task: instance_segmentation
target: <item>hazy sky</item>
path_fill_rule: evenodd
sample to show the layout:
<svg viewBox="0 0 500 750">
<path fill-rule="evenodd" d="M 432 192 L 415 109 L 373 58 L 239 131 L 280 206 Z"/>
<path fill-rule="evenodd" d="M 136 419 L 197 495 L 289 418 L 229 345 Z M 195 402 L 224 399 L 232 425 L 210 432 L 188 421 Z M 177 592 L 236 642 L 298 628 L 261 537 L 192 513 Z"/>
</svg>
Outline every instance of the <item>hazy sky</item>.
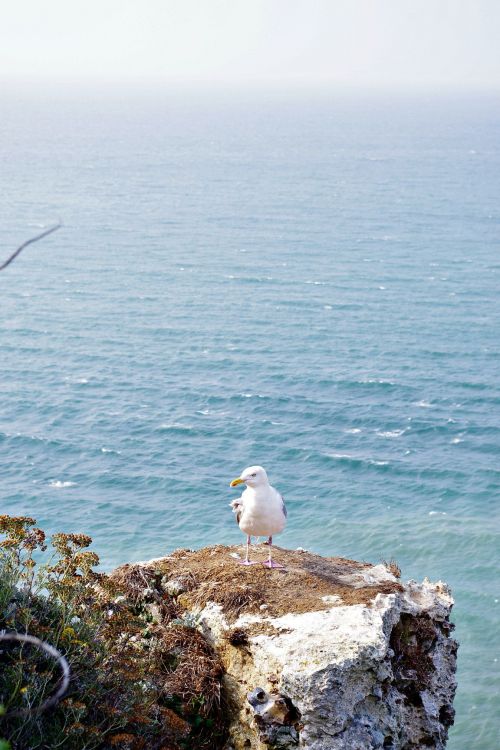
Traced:
<svg viewBox="0 0 500 750">
<path fill-rule="evenodd" d="M 158 79 L 182 83 L 298 85 L 335 85 L 419 87 L 496 88 L 500 82 L 500 0 L 17 0 L 5 1 L 0 16 L 0 78 L 42 78 Z"/>
</svg>

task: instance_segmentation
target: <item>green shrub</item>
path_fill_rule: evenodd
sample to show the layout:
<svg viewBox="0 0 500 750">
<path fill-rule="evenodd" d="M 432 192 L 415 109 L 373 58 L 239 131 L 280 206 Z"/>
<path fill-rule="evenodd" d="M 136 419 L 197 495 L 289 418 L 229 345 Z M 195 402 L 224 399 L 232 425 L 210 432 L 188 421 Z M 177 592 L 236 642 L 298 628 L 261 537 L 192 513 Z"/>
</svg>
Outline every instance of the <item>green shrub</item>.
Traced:
<svg viewBox="0 0 500 750">
<path fill-rule="evenodd" d="M 68 750 L 110 750 L 117 747 L 132 750 L 177 750 L 220 747 L 224 734 L 220 697 L 221 665 L 198 631 L 174 622 L 180 611 L 155 586 L 155 580 L 146 580 L 144 588 L 157 599 L 156 606 L 161 615 L 155 622 L 138 589 L 130 590 L 95 569 L 99 561 L 97 554 L 90 550 L 91 538 L 82 534 L 57 534 L 53 536 L 48 560 L 45 535 L 32 518 L 0 516 L 0 631 L 27 633 L 51 644 L 67 659 L 71 670 L 70 689 L 58 704 L 46 711 L 38 711 L 42 703 L 57 690 L 61 675 L 57 664 L 41 651 L 25 644 L 0 643 L 0 702 L 5 708 L 0 720 L 0 735 L 10 742 L 11 750 L 46 750 L 63 747 Z"/>
</svg>

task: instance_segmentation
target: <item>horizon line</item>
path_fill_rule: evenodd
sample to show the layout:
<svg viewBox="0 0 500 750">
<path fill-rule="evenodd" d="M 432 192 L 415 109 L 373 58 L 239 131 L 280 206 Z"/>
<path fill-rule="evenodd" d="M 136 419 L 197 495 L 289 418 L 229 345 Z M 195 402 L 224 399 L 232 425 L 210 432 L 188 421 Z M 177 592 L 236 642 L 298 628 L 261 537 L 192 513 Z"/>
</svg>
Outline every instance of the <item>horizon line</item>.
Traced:
<svg viewBox="0 0 500 750">
<path fill-rule="evenodd" d="M 74 87 L 85 89 L 108 89 L 112 87 L 127 87 L 155 90 L 161 89 L 165 91 L 189 93 L 234 93 L 236 89 L 239 94 L 252 93 L 264 93 L 289 94 L 297 93 L 324 94 L 348 93 L 359 94 L 443 94 L 465 94 L 496 95 L 500 97 L 500 83 L 482 84 L 461 84 L 438 81 L 430 83 L 380 82 L 351 82 L 335 80 L 316 80 L 244 79 L 240 80 L 186 79 L 177 79 L 159 76 L 144 76 L 44 75 L 0 75 L 0 88 L 20 87 L 27 88 L 44 86 L 63 90 Z"/>
</svg>

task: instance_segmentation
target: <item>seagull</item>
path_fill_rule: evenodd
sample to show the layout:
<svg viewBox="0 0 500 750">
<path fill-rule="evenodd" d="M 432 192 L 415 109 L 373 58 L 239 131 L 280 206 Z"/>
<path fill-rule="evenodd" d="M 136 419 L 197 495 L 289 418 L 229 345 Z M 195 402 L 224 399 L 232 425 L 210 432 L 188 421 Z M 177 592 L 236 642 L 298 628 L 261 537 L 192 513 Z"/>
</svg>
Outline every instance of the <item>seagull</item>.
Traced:
<svg viewBox="0 0 500 750">
<path fill-rule="evenodd" d="M 248 565 L 257 564 L 257 561 L 249 561 L 249 547 L 251 543 L 251 536 L 268 536 L 269 552 L 269 559 L 263 563 L 268 569 L 284 567 L 272 560 L 272 537 L 284 529 L 287 517 L 287 512 L 283 498 L 279 492 L 269 484 L 267 474 L 264 468 L 260 466 L 252 466 L 245 469 L 240 476 L 230 483 L 230 487 L 235 487 L 243 483 L 247 486 L 241 497 L 230 503 L 240 529 L 247 535 L 246 558 L 239 564 Z"/>
</svg>

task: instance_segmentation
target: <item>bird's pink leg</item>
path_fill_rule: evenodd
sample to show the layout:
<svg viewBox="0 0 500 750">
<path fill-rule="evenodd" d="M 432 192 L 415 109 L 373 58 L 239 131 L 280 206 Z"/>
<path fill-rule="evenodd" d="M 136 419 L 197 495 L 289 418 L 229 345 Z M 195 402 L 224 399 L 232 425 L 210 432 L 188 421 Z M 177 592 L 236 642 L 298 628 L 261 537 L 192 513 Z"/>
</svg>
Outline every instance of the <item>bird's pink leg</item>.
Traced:
<svg viewBox="0 0 500 750">
<path fill-rule="evenodd" d="M 249 558 L 249 549 L 251 541 L 251 538 L 248 534 L 247 537 L 246 552 L 246 556 L 245 560 L 238 560 L 239 564 L 246 565 L 252 565 L 257 564 L 257 561 L 250 561 Z"/>
<path fill-rule="evenodd" d="M 268 561 L 263 563 L 263 565 L 271 569 L 275 568 L 278 569 L 285 569 L 283 568 L 285 567 L 278 563 L 272 561 L 272 536 L 270 536 L 268 541 L 269 545 L 269 557 Z"/>
</svg>

